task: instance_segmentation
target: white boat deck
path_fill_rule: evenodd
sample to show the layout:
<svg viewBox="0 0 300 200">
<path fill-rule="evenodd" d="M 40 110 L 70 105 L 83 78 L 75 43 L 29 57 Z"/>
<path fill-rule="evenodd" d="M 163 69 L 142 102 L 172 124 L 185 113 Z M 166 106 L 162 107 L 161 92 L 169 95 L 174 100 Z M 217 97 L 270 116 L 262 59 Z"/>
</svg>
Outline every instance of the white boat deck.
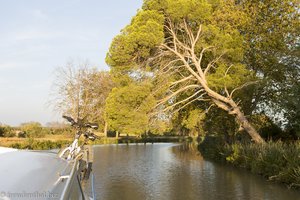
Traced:
<svg viewBox="0 0 300 200">
<path fill-rule="evenodd" d="M 9 148 L 5 147 L 1 147 L 0 145 L 0 154 L 10 152 L 17 151 L 17 149 Z"/>
<path fill-rule="evenodd" d="M 70 174 L 72 169 L 73 163 L 67 161 L 60 158 L 54 153 L 34 151 L 19 150 L 0 147 L 0 175 L 1 179 L 0 184 L 0 199 L 12 199 L 60 199 L 63 191 L 66 186 L 67 181 L 63 181 L 60 177 L 65 176 Z M 47 198 L 40 198 L 45 197 L 45 194 Z"/>
</svg>

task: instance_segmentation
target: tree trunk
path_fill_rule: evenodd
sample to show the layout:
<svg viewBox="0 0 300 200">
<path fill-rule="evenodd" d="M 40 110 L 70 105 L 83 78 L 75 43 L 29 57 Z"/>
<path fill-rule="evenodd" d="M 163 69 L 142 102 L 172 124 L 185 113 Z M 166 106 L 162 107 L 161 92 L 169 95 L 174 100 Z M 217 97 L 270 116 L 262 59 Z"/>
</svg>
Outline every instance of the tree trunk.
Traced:
<svg viewBox="0 0 300 200">
<path fill-rule="evenodd" d="M 246 118 L 239 108 L 236 108 L 235 110 L 236 114 L 236 118 L 238 122 L 251 137 L 253 141 L 260 144 L 264 144 L 265 142 L 264 140 Z"/>
<path fill-rule="evenodd" d="M 105 138 L 106 137 L 108 137 L 107 132 L 108 124 L 105 120 L 104 131 Z"/>
<path fill-rule="evenodd" d="M 168 29 L 167 30 L 173 40 L 171 40 L 161 45 L 162 50 L 161 55 L 163 58 L 172 54 L 176 57 L 166 64 L 163 62 L 162 74 L 169 72 L 178 74 L 181 78 L 171 83 L 170 87 L 172 94 L 163 99 L 161 102 L 165 102 L 177 95 L 188 90 L 198 88 L 198 90 L 187 98 L 176 103 L 172 106 L 186 102 L 180 109 L 192 102 L 200 99 L 204 100 L 203 96 L 207 94 L 216 105 L 230 114 L 235 116 L 239 124 L 251 137 L 254 142 L 261 144 L 265 143 L 264 139 L 259 134 L 246 118 L 244 114 L 232 98 L 234 92 L 247 86 L 246 83 L 234 89 L 229 93 L 225 84 L 224 87 L 224 93 L 221 94 L 209 87 L 207 77 L 211 72 L 214 67 L 218 67 L 215 65 L 225 54 L 226 56 L 227 49 L 222 49 L 223 53 L 217 53 L 213 58 L 209 59 L 204 64 L 202 61 L 203 55 L 205 58 L 205 53 L 213 48 L 219 49 L 221 47 L 205 45 L 208 46 L 202 48 L 201 52 L 197 53 L 196 45 L 202 36 L 202 25 L 199 26 L 195 36 L 195 32 L 192 26 L 184 20 L 180 25 L 183 25 L 184 34 L 179 36 L 177 33 L 183 30 L 173 25 L 178 23 L 173 23 L 171 19 L 167 25 Z M 173 63 L 175 61 L 181 61 L 183 65 L 178 66 Z M 173 92 L 171 88 L 175 85 L 180 88 Z M 230 65 L 225 72 L 224 77 L 228 74 L 229 70 L 232 65 Z M 182 75 L 181 70 L 189 74 L 187 76 Z M 195 79 L 199 83 L 195 85 Z M 199 96 L 195 99 L 193 99 L 195 95 Z"/>
<path fill-rule="evenodd" d="M 226 102 L 222 101 L 221 98 L 218 98 L 217 100 L 216 96 L 210 95 L 213 97 L 212 99 L 215 104 L 220 108 L 228 112 L 229 114 L 234 115 L 235 115 L 238 123 L 250 136 L 254 142 L 260 144 L 264 144 L 265 142 L 264 140 L 259 134 L 253 126 L 252 126 L 238 106 L 232 99 L 226 99 Z"/>
<path fill-rule="evenodd" d="M 119 137 L 119 133 L 120 132 L 116 131 L 116 139 L 120 138 Z"/>
</svg>

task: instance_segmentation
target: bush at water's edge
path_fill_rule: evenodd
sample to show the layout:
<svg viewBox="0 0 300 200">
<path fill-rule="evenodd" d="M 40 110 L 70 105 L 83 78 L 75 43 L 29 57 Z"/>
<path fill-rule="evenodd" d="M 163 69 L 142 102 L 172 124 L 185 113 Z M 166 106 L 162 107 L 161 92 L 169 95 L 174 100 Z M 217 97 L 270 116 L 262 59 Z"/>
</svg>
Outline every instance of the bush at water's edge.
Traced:
<svg viewBox="0 0 300 200">
<path fill-rule="evenodd" d="M 270 180 L 284 183 L 293 188 L 300 188 L 300 142 L 289 143 L 289 144 L 281 142 L 269 142 L 265 145 L 261 145 L 250 143 L 240 144 L 242 143 L 226 144 L 221 137 L 214 137 L 210 136 L 205 138 L 199 145 L 198 148 L 202 155 L 206 158 L 218 161 L 230 163 L 236 166 L 245 168 L 256 174 L 260 174 Z"/>
<path fill-rule="evenodd" d="M 171 143 L 186 142 L 193 141 L 193 138 L 191 137 L 177 136 L 157 136 L 155 137 L 140 137 L 142 138 L 136 137 L 124 137 L 114 138 L 106 137 L 99 139 L 101 140 L 95 140 L 94 142 L 90 142 L 88 143 L 94 145 L 101 144 L 113 144 L 140 143 Z"/>
</svg>

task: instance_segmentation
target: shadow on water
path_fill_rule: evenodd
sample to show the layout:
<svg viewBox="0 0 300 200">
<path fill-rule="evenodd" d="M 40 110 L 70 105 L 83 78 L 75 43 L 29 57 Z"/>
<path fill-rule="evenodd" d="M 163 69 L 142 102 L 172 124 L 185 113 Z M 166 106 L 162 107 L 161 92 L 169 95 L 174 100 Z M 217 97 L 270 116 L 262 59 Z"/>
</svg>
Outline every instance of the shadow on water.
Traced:
<svg viewBox="0 0 300 200">
<path fill-rule="evenodd" d="M 289 190 L 280 185 L 268 182 L 259 176 L 255 176 L 246 171 L 237 169 L 226 165 L 218 164 L 203 159 L 197 149 L 197 146 L 190 144 L 181 145 L 175 144 L 166 143 L 160 144 L 105 145 L 94 147 L 94 171 L 96 182 L 95 188 L 97 195 L 97 199 L 111 200 L 128 199 L 132 200 L 139 199 L 186 200 L 190 199 L 209 200 L 219 199 L 238 200 L 242 199 L 265 200 L 296 200 L 300 199 L 300 191 Z"/>
</svg>

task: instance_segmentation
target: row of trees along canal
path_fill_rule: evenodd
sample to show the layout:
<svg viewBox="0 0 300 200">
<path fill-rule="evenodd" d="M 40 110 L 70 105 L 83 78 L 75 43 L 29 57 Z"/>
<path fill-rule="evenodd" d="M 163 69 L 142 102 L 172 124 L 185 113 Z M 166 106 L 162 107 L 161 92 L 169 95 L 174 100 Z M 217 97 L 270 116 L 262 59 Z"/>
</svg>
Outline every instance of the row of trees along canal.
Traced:
<svg viewBox="0 0 300 200">
<path fill-rule="evenodd" d="M 127 26 L 113 40 L 106 59 L 107 64 L 111 67 L 109 72 L 98 71 L 83 64 L 78 68 L 71 63 L 59 71 L 56 94 L 59 98 L 56 101 L 57 108 L 73 116 L 86 117 L 90 120 L 100 122 L 105 133 L 107 129 L 119 133 L 140 135 L 146 133 L 158 134 L 167 132 L 197 134 L 213 133 L 224 134 L 229 138 L 236 133 L 247 133 L 255 143 L 264 143 L 266 137 L 299 137 L 300 110 L 299 27 L 299 5 L 296 0 L 237 1 L 187 0 L 145 0 L 142 7 Z"/>
</svg>

